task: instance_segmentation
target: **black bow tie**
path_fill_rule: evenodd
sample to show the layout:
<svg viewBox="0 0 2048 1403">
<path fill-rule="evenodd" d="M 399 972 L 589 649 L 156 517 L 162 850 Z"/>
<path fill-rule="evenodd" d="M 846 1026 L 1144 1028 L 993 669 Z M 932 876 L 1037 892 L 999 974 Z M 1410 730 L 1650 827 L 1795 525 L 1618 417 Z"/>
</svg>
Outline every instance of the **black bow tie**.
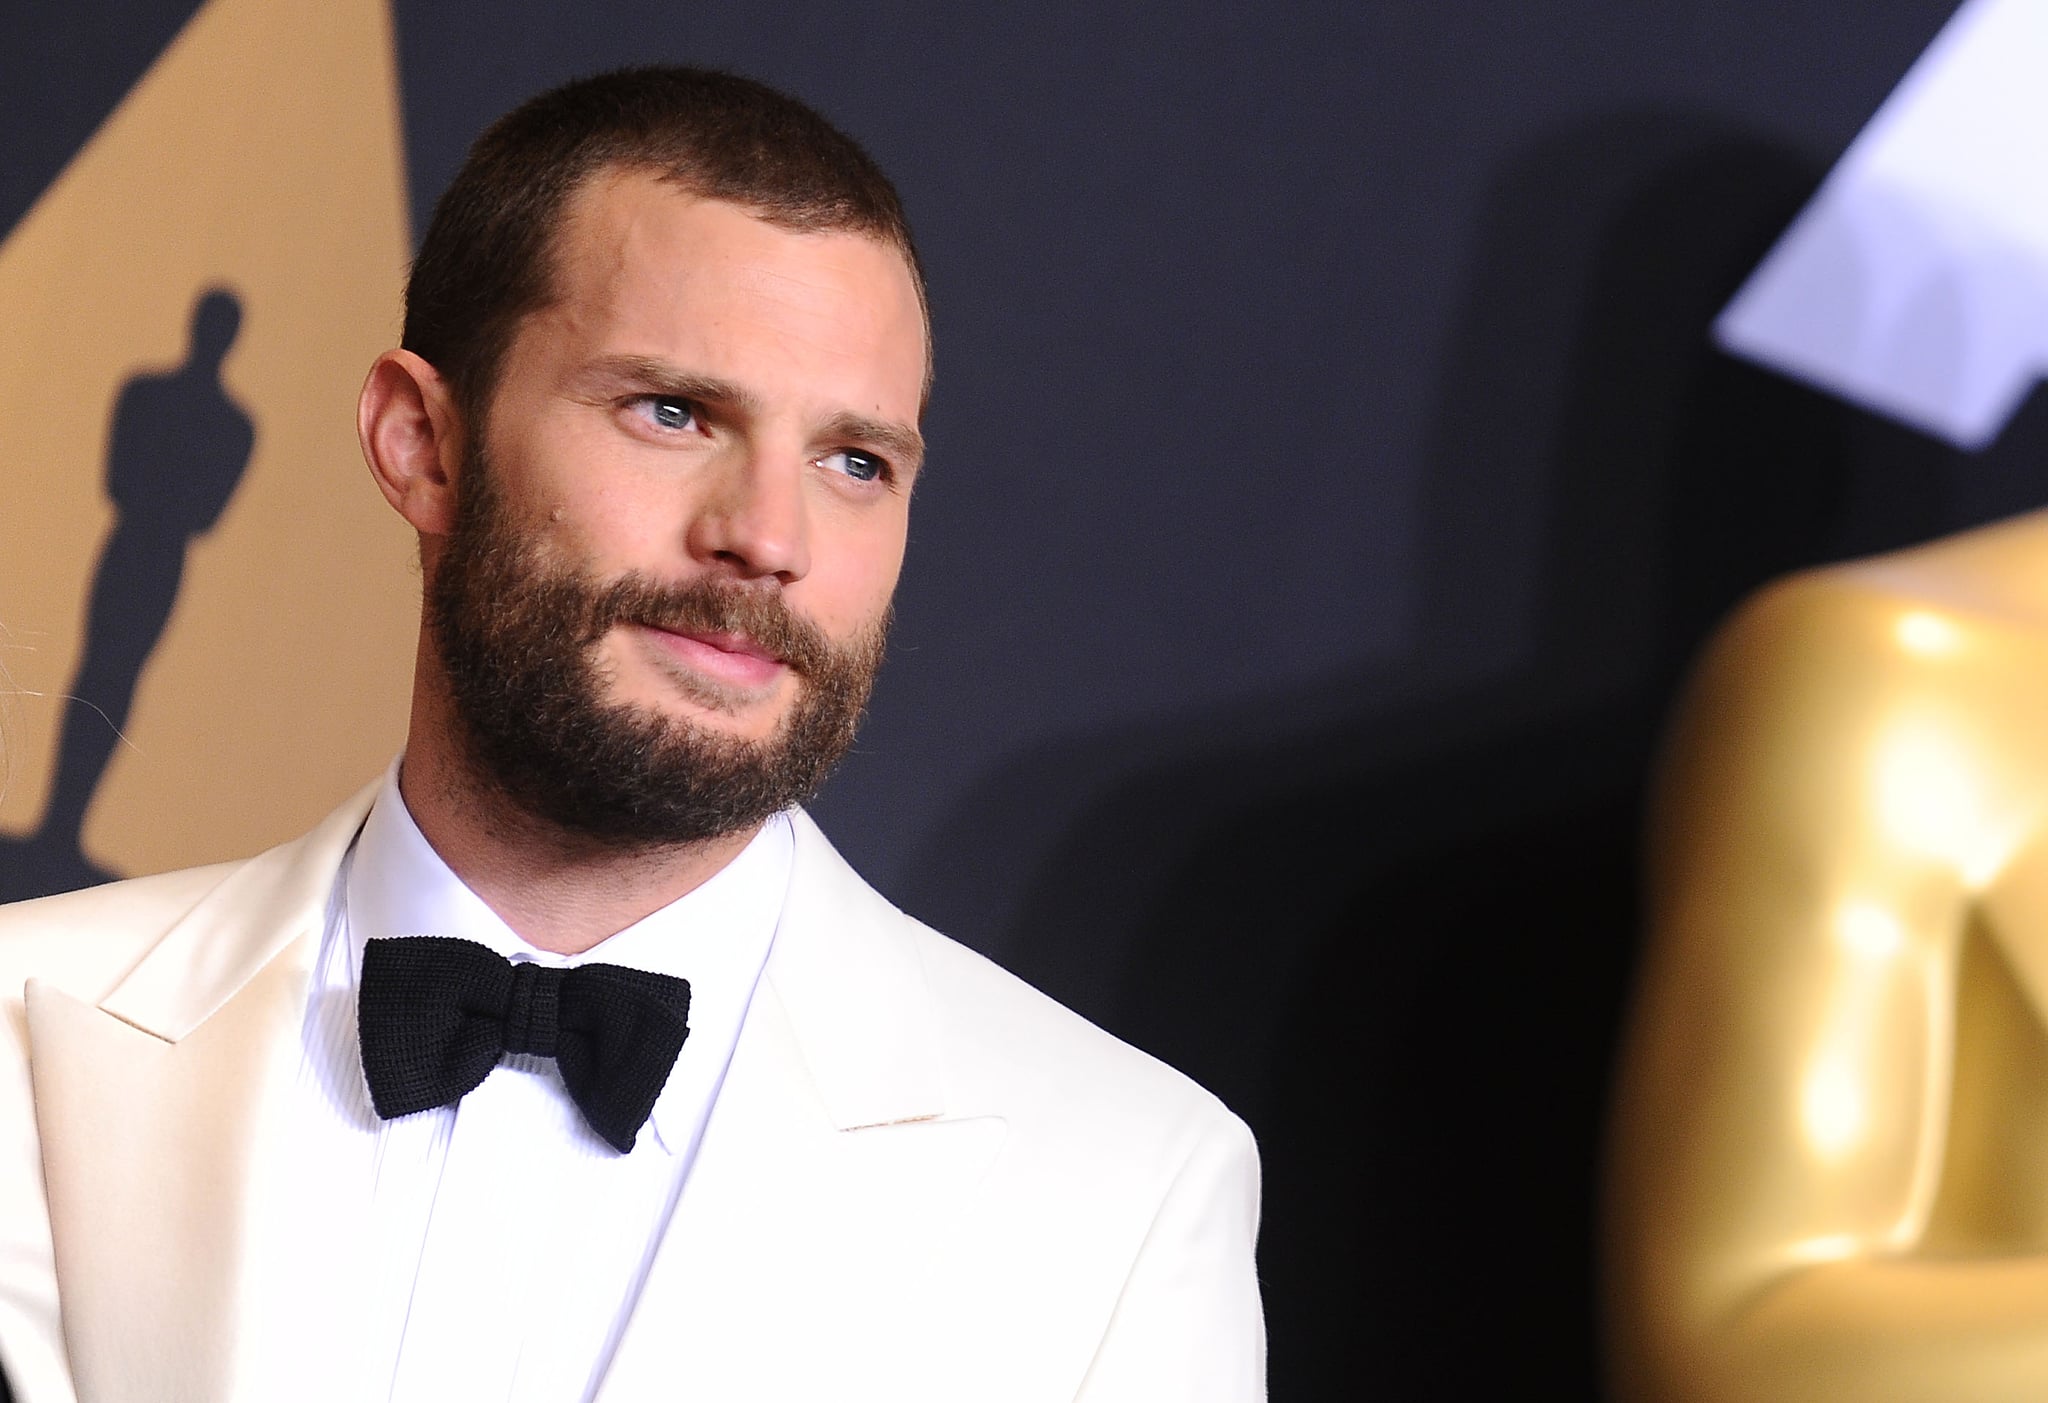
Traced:
<svg viewBox="0 0 2048 1403">
<path fill-rule="evenodd" d="M 377 1115 L 389 1119 L 456 1102 L 482 1082 L 505 1052 L 553 1056 L 570 1094 L 593 1130 L 620 1152 L 628 1152 L 665 1084 L 688 1032 L 689 984 L 680 978 L 596 962 L 567 970 L 508 961 L 483 945 L 462 939 L 420 936 L 366 941 L 358 1006 L 362 1064 Z"/>
</svg>

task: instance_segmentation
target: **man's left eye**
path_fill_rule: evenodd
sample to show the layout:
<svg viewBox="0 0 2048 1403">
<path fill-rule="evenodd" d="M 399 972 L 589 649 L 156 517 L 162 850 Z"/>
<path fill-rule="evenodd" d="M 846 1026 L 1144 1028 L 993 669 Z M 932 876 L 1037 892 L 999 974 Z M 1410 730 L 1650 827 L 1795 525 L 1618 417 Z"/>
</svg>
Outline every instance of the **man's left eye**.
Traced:
<svg viewBox="0 0 2048 1403">
<path fill-rule="evenodd" d="M 889 474 L 889 467 L 886 460 L 874 454 L 852 449 L 840 449 L 819 460 L 821 465 L 844 474 L 855 481 L 870 482 L 887 478 Z"/>
</svg>

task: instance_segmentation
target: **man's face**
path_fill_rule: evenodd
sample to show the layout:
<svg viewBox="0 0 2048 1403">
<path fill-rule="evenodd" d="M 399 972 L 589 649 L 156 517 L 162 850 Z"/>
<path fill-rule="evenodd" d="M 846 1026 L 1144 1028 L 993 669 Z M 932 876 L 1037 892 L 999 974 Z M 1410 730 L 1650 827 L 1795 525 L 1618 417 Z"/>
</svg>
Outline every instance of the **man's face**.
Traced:
<svg viewBox="0 0 2048 1403">
<path fill-rule="evenodd" d="M 873 673 L 903 552 L 926 359 L 922 311 L 903 255 L 859 234 L 790 232 L 635 172 L 597 177 L 568 209 L 554 251 L 556 302 L 524 319 L 507 350 L 485 423 L 467 447 L 457 528 L 429 559 L 429 618 L 473 757 L 522 806 L 573 831 L 624 842 L 684 842 L 742 828 L 807 793 L 848 742 Z"/>
</svg>

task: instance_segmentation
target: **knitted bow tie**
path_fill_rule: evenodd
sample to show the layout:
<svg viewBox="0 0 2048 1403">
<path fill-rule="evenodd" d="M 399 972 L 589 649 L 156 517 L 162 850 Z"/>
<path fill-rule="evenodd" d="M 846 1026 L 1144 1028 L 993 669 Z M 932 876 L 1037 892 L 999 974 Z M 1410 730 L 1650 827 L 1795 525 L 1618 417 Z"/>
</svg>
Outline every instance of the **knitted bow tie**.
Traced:
<svg viewBox="0 0 2048 1403">
<path fill-rule="evenodd" d="M 425 936 L 368 940 L 365 945 L 358 1008 L 362 1065 L 377 1115 L 389 1119 L 456 1102 L 482 1082 L 505 1052 L 554 1057 L 568 1091 L 591 1128 L 620 1153 L 629 1151 L 668 1078 L 688 1032 L 689 983 L 684 979 L 597 962 L 567 970 L 509 961 L 481 944 L 456 938 Z"/>
</svg>

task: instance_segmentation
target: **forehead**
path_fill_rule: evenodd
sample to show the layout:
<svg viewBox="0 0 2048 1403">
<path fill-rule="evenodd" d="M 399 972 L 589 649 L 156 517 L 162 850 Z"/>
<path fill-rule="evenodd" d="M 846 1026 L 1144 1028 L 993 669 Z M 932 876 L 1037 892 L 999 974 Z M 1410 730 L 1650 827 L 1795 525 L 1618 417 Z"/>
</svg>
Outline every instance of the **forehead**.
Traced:
<svg viewBox="0 0 2048 1403">
<path fill-rule="evenodd" d="M 906 255 L 886 242 L 856 232 L 794 230 L 769 223 L 742 206 L 693 194 L 650 173 L 608 170 L 585 183 L 566 208 L 551 255 L 552 300 L 528 320 L 561 351 L 641 355 L 771 389 L 808 391 L 864 413 L 884 412 L 914 424 L 921 406 L 927 356 L 924 313 Z"/>
</svg>

